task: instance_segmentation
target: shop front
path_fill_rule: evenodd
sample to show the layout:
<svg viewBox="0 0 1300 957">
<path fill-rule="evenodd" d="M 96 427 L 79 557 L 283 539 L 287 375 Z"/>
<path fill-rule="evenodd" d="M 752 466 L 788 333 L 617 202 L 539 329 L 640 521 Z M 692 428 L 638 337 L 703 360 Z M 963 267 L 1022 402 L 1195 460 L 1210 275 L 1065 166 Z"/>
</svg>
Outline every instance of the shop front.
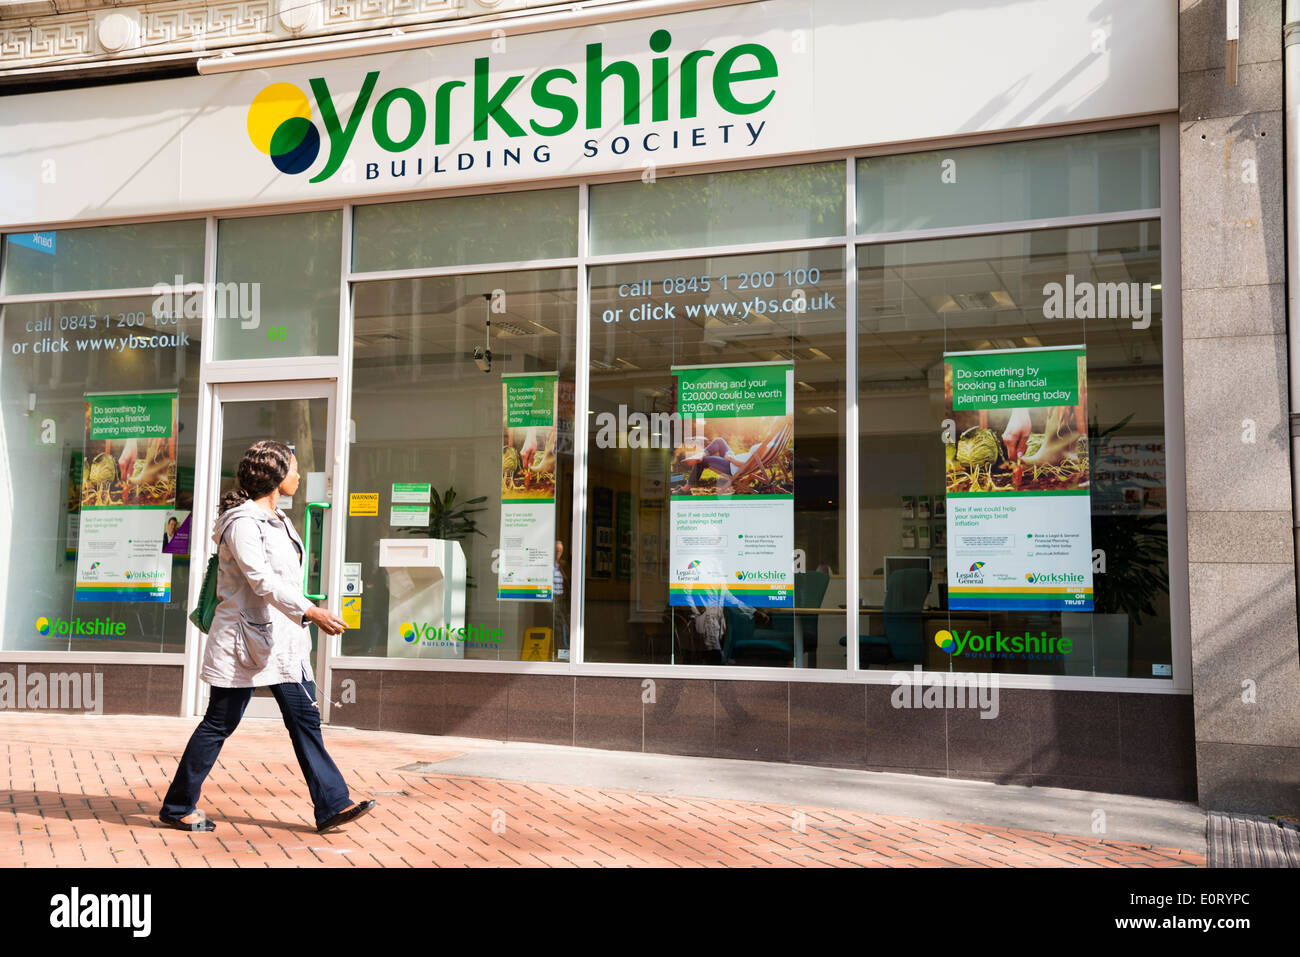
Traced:
<svg viewBox="0 0 1300 957">
<path fill-rule="evenodd" d="M 305 481 L 287 509 L 307 545 L 304 587 L 350 624 L 314 651 L 327 721 L 364 728 L 870 768 L 1189 798 L 1194 796 L 1178 260 L 1176 15 L 1152 3 L 1099 21 L 1085 2 L 987 9 L 936 35 L 911 5 L 817 0 L 720 6 L 352 57 L 230 69 L 132 87 L 37 94 L 0 102 L 20 149 L 2 159 L 3 490 L 14 518 L 0 534 L 0 667 L 34 674 L 93 669 L 104 673 L 104 711 L 190 715 L 202 711 L 201 635 L 187 620 L 209 552 L 213 512 L 244 447 L 268 436 L 293 444 Z"/>
</svg>

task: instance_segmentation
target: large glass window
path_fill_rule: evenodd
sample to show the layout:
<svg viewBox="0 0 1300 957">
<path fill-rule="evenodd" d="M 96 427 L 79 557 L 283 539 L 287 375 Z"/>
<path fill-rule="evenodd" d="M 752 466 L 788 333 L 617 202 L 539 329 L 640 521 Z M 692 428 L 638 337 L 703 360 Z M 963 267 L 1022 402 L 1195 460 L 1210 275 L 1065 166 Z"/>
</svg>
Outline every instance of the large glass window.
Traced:
<svg viewBox="0 0 1300 957">
<path fill-rule="evenodd" d="M 182 304 L 145 297 L 9 304 L 0 313 L 3 331 L 0 493 L 8 515 L 0 527 L 0 565 L 5 571 L 0 607 L 4 650 L 181 651 L 184 646 L 189 565 L 188 518 L 192 505 L 199 373 L 199 319 Z"/>
<path fill-rule="evenodd" d="M 1159 207 L 1159 132 L 1157 127 L 1142 128 L 1009 143 L 861 159 L 857 163 L 857 227 L 862 234 L 1004 222 L 1011 222 Z"/>
<path fill-rule="evenodd" d="M 844 168 L 841 162 L 738 171 L 593 186 L 590 191 L 592 253 L 596 255 L 813 238 L 843 235 L 845 218 Z"/>
<path fill-rule="evenodd" d="M 124 289 L 151 288 L 157 284 L 174 284 L 178 275 L 186 282 L 202 282 L 205 232 L 203 220 L 193 220 L 54 230 L 6 235 L 3 241 L 3 292 L 8 295 L 88 291 L 96 289 Z"/>
<path fill-rule="evenodd" d="M 338 354 L 339 301 L 342 242 L 342 213 L 338 209 L 318 212 L 225 220 L 219 222 L 214 310 L 215 358 L 219 360 L 330 356 Z"/>
<path fill-rule="evenodd" d="M 1152 221 L 859 247 L 858 324 L 860 460 L 861 665 L 894 669 L 919 663 L 929 670 L 1153 678 L 1171 676 L 1159 222 Z"/>
<path fill-rule="evenodd" d="M 573 399 L 576 317 L 576 269 L 564 269 L 370 282 L 356 285 L 352 403 L 354 436 L 349 457 L 345 560 L 359 600 L 351 603 L 353 624 L 341 639 L 344 655 L 507 660 L 564 660 L 568 658 L 573 469 Z"/>
<path fill-rule="evenodd" d="M 585 660 L 599 662 L 721 664 L 840 668 L 845 666 L 844 494 L 845 332 L 843 251 L 839 248 L 603 266 L 591 269 L 590 396 L 585 586 Z"/>
<path fill-rule="evenodd" d="M 576 257 L 578 233 L 578 192 L 573 188 L 471 196 L 355 207 L 353 270 L 359 272 Z"/>
</svg>

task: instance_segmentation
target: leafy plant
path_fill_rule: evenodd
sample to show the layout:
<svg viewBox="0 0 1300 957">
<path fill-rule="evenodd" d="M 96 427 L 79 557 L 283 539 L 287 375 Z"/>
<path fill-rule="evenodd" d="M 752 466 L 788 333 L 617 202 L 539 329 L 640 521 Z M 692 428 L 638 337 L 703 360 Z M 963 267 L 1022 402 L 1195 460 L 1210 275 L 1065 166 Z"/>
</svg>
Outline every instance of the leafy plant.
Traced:
<svg viewBox="0 0 1300 957">
<path fill-rule="evenodd" d="M 486 495 L 459 502 L 454 487 L 449 487 L 444 494 L 433 489 L 430 504 L 430 522 L 426 529 L 405 529 L 410 534 L 416 534 L 436 539 L 463 541 L 474 535 L 486 536 L 471 515 L 488 510 L 484 507 L 472 508 L 487 501 Z M 471 576 L 467 575 L 466 587 L 475 587 Z"/>
<path fill-rule="evenodd" d="M 486 536 L 478 527 L 477 521 L 469 516 L 487 510 L 485 507 L 469 508 L 487 501 L 486 495 L 467 500 L 458 504 L 456 500 L 457 494 L 455 488 L 450 486 L 442 496 L 435 489 L 431 497 L 430 520 L 427 532 L 431 538 L 462 541 L 475 534 Z"/>
<path fill-rule="evenodd" d="M 1155 598 L 1169 590 L 1167 555 L 1168 537 L 1167 519 L 1164 514 L 1134 514 L 1118 513 L 1093 518 L 1093 548 L 1103 550 L 1106 571 L 1103 586 L 1095 590 L 1095 613 L 1126 613 L 1135 625 L 1146 615 L 1156 615 Z M 1095 418 L 1089 424 L 1091 443 L 1090 459 L 1095 465 L 1099 448 L 1106 439 L 1122 430 L 1132 418 L 1131 414 L 1116 425 L 1101 431 Z"/>
</svg>

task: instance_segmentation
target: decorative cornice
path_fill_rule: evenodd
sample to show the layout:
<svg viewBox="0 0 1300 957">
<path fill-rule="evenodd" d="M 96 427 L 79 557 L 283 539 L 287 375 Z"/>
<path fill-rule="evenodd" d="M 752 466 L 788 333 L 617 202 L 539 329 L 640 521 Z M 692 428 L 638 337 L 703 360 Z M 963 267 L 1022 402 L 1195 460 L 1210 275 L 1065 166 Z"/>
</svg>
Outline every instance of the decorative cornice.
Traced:
<svg viewBox="0 0 1300 957">
<path fill-rule="evenodd" d="M 118 60 L 229 48 L 466 18 L 517 9 L 560 5 L 563 0 L 227 0 L 223 2 L 188 2 L 184 0 L 131 5 L 99 0 L 0 0 L 0 74 L 73 64 L 90 65 Z"/>
</svg>

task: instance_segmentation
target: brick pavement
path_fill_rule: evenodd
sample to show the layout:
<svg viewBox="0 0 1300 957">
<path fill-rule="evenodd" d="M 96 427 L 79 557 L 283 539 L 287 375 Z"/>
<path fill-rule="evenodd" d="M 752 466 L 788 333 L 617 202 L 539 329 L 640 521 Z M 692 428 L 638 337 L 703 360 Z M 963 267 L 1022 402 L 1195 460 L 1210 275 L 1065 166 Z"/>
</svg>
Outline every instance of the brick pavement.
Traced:
<svg viewBox="0 0 1300 957">
<path fill-rule="evenodd" d="M 316 835 L 305 787 L 281 722 L 246 720 L 227 743 L 199 804 L 218 824 L 210 834 L 189 834 L 159 825 L 156 814 L 195 719 L 41 714 L 0 712 L 4 790 L 0 795 L 0 866 L 159 866 L 272 867 L 284 866 L 713 867 L 753 866 L 1028 867 L 1204 867 L 1205 858 L 1186 850 L 959 822 L 922 820 L 841 810 L 503 780 L 400 770 L 413 762 L 437 762 L 464 752 L 463 741 L 452 751 L 439 738 L 328 728 L 325 741 L 356 795 L 374 795 L 380 804 L 370 815 L 332 834 Z"/>
</svg>

